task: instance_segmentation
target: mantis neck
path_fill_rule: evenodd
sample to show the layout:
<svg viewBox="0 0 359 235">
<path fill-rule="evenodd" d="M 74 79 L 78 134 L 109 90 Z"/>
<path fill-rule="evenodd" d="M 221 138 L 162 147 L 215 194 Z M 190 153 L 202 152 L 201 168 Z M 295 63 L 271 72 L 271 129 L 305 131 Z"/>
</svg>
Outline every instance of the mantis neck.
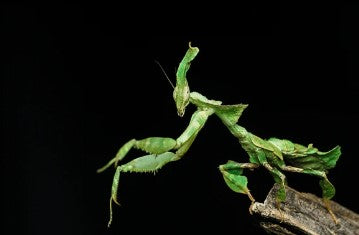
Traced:
<svg viewBox="0 0 359 235">
<path fill-rule="evenodd" d="M 227 127 L 234 136 L 238 138 L 240 142 L 241 142 L 245 141 L 248 135 L 248 134 L 247 130 L 243 127 L 237 124 L 229 126 L 226 125 Z"/>
<path fill-rule="evenodd" d="M 222 101 L 210 100 L 204 96 L 197 92 L 191 92 L 190 97 L 190 103 L 196 106 L 198 110 L 211 110 L 221 119 L 223 123 L 230 131 L 234 136 L 238 138 L 241 143 L 246 141 L 248 137 L 248 133 L 246 129 L 237 124 L 238 119 L 243 111 L 246 107 L 246 105 L 222 105 Z"/>
</svg>

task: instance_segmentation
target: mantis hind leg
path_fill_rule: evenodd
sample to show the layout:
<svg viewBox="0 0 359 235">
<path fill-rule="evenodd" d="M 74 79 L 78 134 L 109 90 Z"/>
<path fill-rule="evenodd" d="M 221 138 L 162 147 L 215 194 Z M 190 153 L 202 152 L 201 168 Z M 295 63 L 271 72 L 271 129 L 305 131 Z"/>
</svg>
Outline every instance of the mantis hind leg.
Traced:
<svg viewBox="0 0 359 235">
<path fill-rule="evenodd" d="M 307 174 L 319 177 L 320 179 L 319 184 L 322 190 L 322 195 L 325 206 L 329 212 L 333 220 L 337 225 L 338 221 L 330 206 L 330 200 L 335 194 L 335 188 L 331 182 L 328 179 L 325 172 L 323 171 L 316 170 L 310 169 L 305 169 L 289 166 L 285 166 L 281 168 L 285 171 Z"/>
<path fill-rule="evenodd" d="M 219 170 L 220 170 L 227 185 L 234 191 L 238 193 L 246 194 L 249 198 L 251 201 L 251 206 L 249 207 L 249 211 L 252 215 L 252 211 L 251 209 L 255 201 L 254 197 L 251 195 L 250 191 L 247 186 L 247 177 L 242 175 L 243 171 L 243 169 L 252 169 L 257 168 L 260 166 L 258 164 L 252 163 L 238 163 L 234 161 L 229 161 L 225 164 L 219 166 Z"/>
<path fill-rule="evenodd" d="M 264 167 L 271 173 L 276 183 L 279 184 L 279 188 L 276 195 L 276 205 L 281 217 L 281 221 L 285 220 L 284 219 L 284 217 L 280 207 L 281 203 L 285 201 L 286 197 L 285 184 L 286 186 L 286 176 L 280 171 L 276 168 L 271 166 L 268 162 L 261 162 Z"/>
</svg>

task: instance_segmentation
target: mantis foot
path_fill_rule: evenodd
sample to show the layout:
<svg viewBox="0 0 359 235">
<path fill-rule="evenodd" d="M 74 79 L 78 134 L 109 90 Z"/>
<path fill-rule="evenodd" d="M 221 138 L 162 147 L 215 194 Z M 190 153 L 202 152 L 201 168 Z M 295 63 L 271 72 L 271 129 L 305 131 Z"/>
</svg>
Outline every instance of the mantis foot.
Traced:
<svg viewBox="0 0 359 235">
<path fill-rule="evenodd" d="M 282 211 L 280 205 L 281 207 L 281 201 L 277 199 L 276 201 L 276 205 L 278 212 L 279 210 L 280 218 L 280 222 L 281 224 L 284 220 L 284 215 Z"/>
<path fill-rule="evenodd" d="M 330 200 L 325 198 L 324 197 L 323 201 L 326 208 L 330 214 L 335 224 L 338 224 L 339 223 L 337 218 L 333 212 L 330 205 Z"/>
<path fill-rule="evenodd" d="M 254 197 L 252 196 L 249 190 L 248 190 L 247 194 L 250 200 L 251 200 L 251 204 L 249 208 L 249 212 L 252 216 L 253 214 L 253 209 L 252 209 L 254 205 L 255 201 Z"/>
</svg>

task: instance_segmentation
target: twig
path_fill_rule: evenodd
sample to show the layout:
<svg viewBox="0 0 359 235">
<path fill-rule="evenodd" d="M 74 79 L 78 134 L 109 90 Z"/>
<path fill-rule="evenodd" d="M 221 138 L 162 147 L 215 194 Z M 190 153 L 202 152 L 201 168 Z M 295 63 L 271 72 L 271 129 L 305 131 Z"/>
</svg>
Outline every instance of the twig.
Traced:
<svg viewBox="0 0 359 235">
<path fill-rule="evenodd" d="M 287 197 L 286 201 L 280 204 L 280 210 L 278 209 L 275 197 L 279 186 L 275 184 L 269 193 L 264 203 L 255 203 L 252 208 L 253 213 L 259 225 L 270 234 L 308 234 L 312 235 L 317 234 L 359 234 L 359 215 L 335 202 L 331 201 L 331 208 L 338 220 L 337 225 L 333 220 L 322 199 L 312 194 L 306 193 L 301 193 L 289 187 L 286 187 Z"/>
</svg>

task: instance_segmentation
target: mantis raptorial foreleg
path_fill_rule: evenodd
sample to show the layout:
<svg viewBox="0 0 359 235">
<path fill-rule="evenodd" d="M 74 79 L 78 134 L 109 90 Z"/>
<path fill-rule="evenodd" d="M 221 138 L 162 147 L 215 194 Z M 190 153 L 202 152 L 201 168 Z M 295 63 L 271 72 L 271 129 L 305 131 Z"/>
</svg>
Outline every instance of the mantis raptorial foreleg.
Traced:
<svg viewBox="0 0 359 235">
<path fill-rule="evenodd" d="M 176 146 L 176 142 L 174 139 L 165 137 L 150 137 L 145 139 L 139 140 L 133 139 L 129 141 L 121 147 L 115 157 L 108 162 L 105 166 L 97 170 L 98 174 L 99 173 L 105 170 L 113 164 L 117 166 L 118 162 L 122 160 L 133 147 L 141 150 L 148 153 L 153 154 L 160 154 L 168 151 L 172 149 Z"/>
<path fill-rule="evenodd" d="M 111 192 L 110 203 L 110 218 L 108 224 L 108 228 L 111 224 L 112 220 L 112 201 L 119 205 L 120 205 L 117 198 L 119 181 L 121 172 L 154 172 L 156 171 L 169 162 L 174 160 L 175 154 L 171 152 L 166 152 L 158 155 L 152 154 L 137 158 L 133 160 L 126 164 L 119 166 L 117 166 L 115 175 L 114 175 Z"/>
<path fill-rule="evenodd" d="M 114 158 L 109 161 L 106 165 L 102 167 L 97 170 L 97 173 L 101 173 L 113 164 L 115 164 L 116 167 L 117 165 L 117 163 L 124 158 L 127 154 L 132 148 L 137 140 L 133 139 L 129 141 L 121 147 Z"/>
<path fill-rule="evenodd" d="M 110 226 L 112 219 L 112 201 L 119 205 L 117 197 L 119 181 L 121 172 L 155 172 L 171 161 L 178 161 L 186 153 L 201 129 L 202 129 L 209 116 L 213 114 L 215 110 L 209 109 L 199 109 L 193 114 L 188 126 L 182 134 L 175 140 L 171 138 L 163 137 L 150 137 L 145 139 L 139 140 L 132 139 L 122 146 L 114 158 L 109 161 L 105 166 L 97 170 L 97 172 L 102 172 L 113 164 L 116 166 L 116 172 L 113 179 L 110 203 L 110 220 L 108 225 Z M 117 166 L 117 163 L 124 158 L 131 148 L 136 148 L 141 150 L 150 154 L 135 159 L 123 165 Z M 169 151 L 171 150 L 178 150 L 174 153 Z"/>
<path fill-rule="evenodd" d="M 117 192 L 120 176 L 120 172 L 155 172 L 161 168 L 163 166 L 169 162 L 175 160 L 175 154 L 171 152 L 166 152 L 158 155 L 152 154 L 143 156 L 135 159 L 127 163 L 117 167 L 116 170 L 113 181 L 112 188 L 111 198 L 118 204 L 119 204 L 117 198 Z"/>
</svg>

